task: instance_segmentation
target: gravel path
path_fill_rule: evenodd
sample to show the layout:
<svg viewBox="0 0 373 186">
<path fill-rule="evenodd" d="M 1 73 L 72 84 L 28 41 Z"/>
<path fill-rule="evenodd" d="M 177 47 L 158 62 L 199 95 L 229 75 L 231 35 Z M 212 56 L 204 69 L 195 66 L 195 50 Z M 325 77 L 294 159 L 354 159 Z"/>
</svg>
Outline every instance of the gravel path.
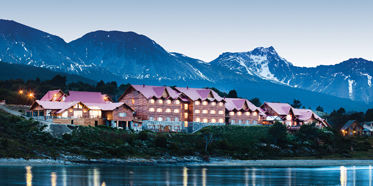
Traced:
<svg viewBox="0 0 373 186">
<path fill-rule="evenodd" d="M 8 108 L 4 105 L 0 105 L 0 109 L 4 110 L 4 111 L 9 113 L 13 115 L 19 116 L 23 116 L 21 115 L 23 114 L 17 111 L 12 110 Z"/>
</svg>

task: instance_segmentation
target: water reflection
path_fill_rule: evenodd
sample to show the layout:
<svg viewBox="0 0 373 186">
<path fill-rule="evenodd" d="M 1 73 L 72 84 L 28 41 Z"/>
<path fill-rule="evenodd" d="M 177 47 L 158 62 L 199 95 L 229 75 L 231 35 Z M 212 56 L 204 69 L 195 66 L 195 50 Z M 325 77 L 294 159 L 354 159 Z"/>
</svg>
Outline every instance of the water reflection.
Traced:
<svg viewBox="0 0 373 186">
<path fill-rule="evenodd" d="M 52 172 L 51 175 L 51 186 L 56 186 L 57 184 L 57 176 L 55 172 Z"/>
<path fill-rule="evenodd" d="M 347 182 L 347 171 L 346 167 L 342 166 L 340 168 L 340 182 L 341 186 L 346 186 Z"/>
<path fill-rule="evenodd" d="M 32 186 L 32 177 L 31 166 L 26 166 L 26 182 L 27 186 Z"/>
<path fill-rule="evenodd" d="M 349 166 L 327 167 L 278 167 L 274 168 L 268 167 L 230 167 L 226 166 L 222 167 L 180 167 L 176 166 L 132 167 L 70 167 L 66 166 L 62 167 L 51 167 L 35 166 L 37 167 L 0 166 L 0 185 L 25 185 L 29 186 L 36 185 L 66 186 L 75 185 L 102 186 L 125 185 L 224 185 L 340 185 L 344 186 L 349 185 L 372 185 L 372 166 Z M 25 176 L 23 180 L 19 180 L 19 175 Z"/>
</svg>

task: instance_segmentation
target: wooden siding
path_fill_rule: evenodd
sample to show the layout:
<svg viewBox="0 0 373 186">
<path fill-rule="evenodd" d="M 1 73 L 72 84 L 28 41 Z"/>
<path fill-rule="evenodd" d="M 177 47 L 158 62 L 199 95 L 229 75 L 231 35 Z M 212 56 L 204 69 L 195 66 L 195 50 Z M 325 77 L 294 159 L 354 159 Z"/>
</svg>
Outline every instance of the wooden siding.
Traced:
<svg viewBox="0 0 373 186">
<path fill-rule="evenodd" d="M 255 124 L 261 124 L 263 123 L 261 118 L 258 112 L 256 112 L 257 114 L 258 115 L 254 116 L 254 111 L 244 111 L 240 110 L 242 111 L 235 111 L 227 112 L 227 113 L 229 116 L 229 121 L 230 125 L 233 119 L 234 120 L 234 124 L 239 124 L 239 120 L 241 120 L 241 124 L 246 124 L 246 121 L 249 121 L 249 124 L 253 124 L 254 123 L 254 119 L 257 123 Z M 246 112 L 250 113 L 249 117 L 248 115 L 247 117 Z M 233 115 L 229 114 L 232 112 L 235 114 Z M 238 115 L 238 112 L 241 112 L 241 115 Z"/>
<path fill-rule="evenodd" d="M 361 136 L 362 134 L 363 127 L 356 121 L 352 123 L 348 128 L 348 129 L 345 130 L 345 133 L 342 134 L 345 136 Z"/>
<path fill-rule="evenodd" d="M 111 111 L 112 115 L 111 120 L 118 121 L 132 121 L 133 119 L 133 111 L 126 106 L 127 105 L 122 105 L 122 106 L 115 109 L 116 110 Z M 119 113 L 126 113 L 126 117 L 119 117 Z"/>
<path fill-rule="evenodd" d="M 215 101 L 209 101 L 205 100 L 207 101 L 207 105 L 203 105 L 203 101 L 198 101 L 201 103 L 198 105 L 196 105 L 196 101 L 192 102 L 190 109 L 190 114 L 189 121 L 197 122 L 195 121 L 197 120 L 195 119 L 200 118 L 200 122 L 204 122 L 204 119 L 207 119 L 207 122 L 212 122 L 212 119 L 215 119 L 217 124 L 218 122 L 219 124 L 219 119 L 222 119 L 224 123 L 225 121 L 225 105 L 224 101 L 222 106 L 219 106 L 219 102 Z M 212 109 L 213 110 L 215 111 L 215 114 L 211 114 Z M 216 103 L 214 106 L 210 103 L 214 102 Z M 223 114 L 219 114 L 219 111 L 222 111 Z M 203 113 L 204 110 L 208 111 L 206 112 L 208 113 Z M 199 110 L 199 113 L 196 113 L 196 110 Z"/>
<path fill-rule="evenodd" d="M 66 124 L 71 124 L 71 122 L 72 120 L 74 125 L 89 126 L 95 126 L 95 122 L 97 121 L 97 124 L 100 125 L 105 125 L 105 121 L 104 119 L 94 118 L 81 118 L 77 119 L 53 119 L 53 123 Z"/>
<path fill-rule="evenodd" d="M 142 120 L 148 120 L 148 99 L 143 96 L 140 92 L 136 90 L 131 86 L 126 90 L 125 95 L 124 95 L 120 98 L 119 102 L 123 102 L 135 110 L 136 114 L 135 113 L 135 117 L 141 117 Z"/>
</svg>

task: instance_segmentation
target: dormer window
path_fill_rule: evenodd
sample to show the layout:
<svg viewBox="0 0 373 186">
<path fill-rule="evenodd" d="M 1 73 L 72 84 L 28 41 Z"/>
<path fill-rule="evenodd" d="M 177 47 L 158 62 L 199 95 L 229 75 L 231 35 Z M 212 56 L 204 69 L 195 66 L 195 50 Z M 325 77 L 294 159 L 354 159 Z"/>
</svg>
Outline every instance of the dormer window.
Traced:
<svg viewBox="0 0 373 186">
<path fill-rule="evenodd" d="M 250 116 L 250 112 L 245 112 L 246 117 L 247 116 Z"/>
<path fill-rule="evenodd" d="M 219 106 L 223 106 L 223 102 L 219 102 Z"/>
<path fill-rule="evenodd" d="M 180 104 L 180 101 L 179 100 L 175 100 L 175 104 Z"/>
<path fill-rule="evenodd" d="M 253 112 L 253 116 L 257 116 L 257 112 Z"/>
<path fill-rule="evenodd" d="M 159 104 L 163 104 L 163 100 L 161 99 L 159 99 L 158 102 Z"/>
<path fill-rule="evenodd" d="M 213 106 L 216 106 L 216 102 L 211 102 L 212 107 Z"/>
<path fill-rule="evenodd" d="M 232 116 L 236 115 L 235 114 L 232 110 L 229 114 Z"/>
<path fill-rule="evenodd" d="M 203 101 L 203 105 L 208 105 L 208 102 L 207 101 Z"/>
<path fill-rule="evenodd" d="M 166 104 L 171 104 L 171 100 L 166 100 Z"/>
<path fill-rule="evenodd" d="M 149 102 L 149 103 L 154 104 L 155 102 L 155 100 L 154 99 L 150 99 Z"/>
<path fill-rule="evenodd" d="M 237 115 L 240 116 L 242 115 L 242 112 L 237 112 Z"/>
<path fill-rule="evenodd" d="M 196 101 L 195 104 L 196 105 L 200 105 L 200 101 Z"/>
</svg>

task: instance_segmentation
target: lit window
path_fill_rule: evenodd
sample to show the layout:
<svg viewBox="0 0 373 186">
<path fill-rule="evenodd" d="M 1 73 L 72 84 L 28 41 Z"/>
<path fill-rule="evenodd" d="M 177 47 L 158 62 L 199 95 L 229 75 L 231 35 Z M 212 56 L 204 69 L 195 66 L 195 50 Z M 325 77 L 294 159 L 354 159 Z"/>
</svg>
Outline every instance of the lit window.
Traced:
<svg viewBox="0 0 373 186">
<path fill-rule="evenodd" d="M 161 100 L 158 100 L 159 105 L 160 104 L 163 104 L 163 100 L 159 99 Z"/>
<path fill-rule="evenodd" d="M 231 116 L 234 116 L 235 114 L 232 110 L 230 113 Z"/>
<path fill-rule="evenodd" d="M 224 111 L 219 111 L 219 114 L 224 114 Z"/>
<path fill-rule="evenodd" d="M 154 104 L 155 102 L 155 100 L 154 99 L 150 99 L 149 102 L 150 103 Z"/>
<path fill-rule="evenodd" d="M 196 111 L 195 109 L 195 113 L 199 114 L 200 112 L 201 111 L 197 109 Z"/>
<path fill-rule="evenodd" d="M 208 105 L 208 102 L 207 101 L 203 101 L 203 105 Z"/>
<path fill-rule="evenodd" d="M 208 119 L 204 118 L 206 119 L 203 119 L 203 123 L 208 123 Z"/>
<path fill-rule="evenodd" d="M 171 100 L 166 100 L 166 104 L 171 104 Z"/>
<path fill-rule="evenodd" d="M 154 112 L 156 110 L 153 108 L 149 108 L 149 112 Z"/>
<path fill-rule="evenodd" d="M 163 117 L 158 117 L 158 121 L 163 121 Z"/>
<path fill-rule="evenodd" d="M 184 121 L 184 127 L 188 127 L 188 122 L 186 121 Z"/>
<path fill-rule="evenodd" d="M 166 109 L 165 111 L 166 113 L 170 113 L 171 111 L 171 109 Z"/>
<path fill-rule="evenodd" d="M 237 115 L 241 116 L 242 114 L 242 112 L 237 112 Z"/>
<path fill-rule="evenodd" d="M 195 120 L 196 122 L 200 122 L 202 120 L 200 118 L 196 118 Z"/>
<path fill-rule="evenodd" d="M 250 116 L 250 112 L 245 112 L 246 117 L 247 116 Z"/>
<path fill-rule="evenodd" d="M 179 113 L 180 112 L 179 109 L 174 109 L 174 113 Z"/>
<path fill-rule="evenodd" d="M 175 104 L 180 104 L 180 101 L 179 100 L 175 100 Z"/>
<path fill-rule="evenodd" d="M 216 105 L 216 102 L 211 102 L 211 105 L 214 106 Z"/>
<path fill-rule="evenodd" d="M 253 116 L 257 116 L 257 112 L 253 112 Z"/>
<path fill-rule="evenodd" d="M 219 106 L 223 106 L 223 102 L 219 102 Z"/>
<path fill-rule="evenodd" d="M 211 123 L 216 123 L 216 119 L 211 119 Z"/>
<path fill-rule="evenodd" d="M 188 119 L 186 118 L 188 118 L 188 113 L 184 113 L 184 118 Z"/>
<path fill-rule="evenodd" d="M 133 100 L 132 98 L 132 104 L 136 103 L 135 102 L 134 98 Z"/>
<path fill-rule="evenodd" d="M 188 104 L 184 104 L 184 110 L 188 110 Z"/>
<path fill-rule="evenodd" d="M 292 119 L 291 115 L 287 115 L 286 118 L 286 120 L 291 120 Z"/>
<path fill-rule="evenodd" d="M 203 114 L 207 114 L 209 112 L 207 110 L 203 110 L 202 112 Z"/>
<path fill-rule="evenodd" d="M 219 123 L 223 123 L 224 121 L 224 119 L 219 119 Z"/>
<path fill-rule="evenodd" d="M 162 112 L 162 109 L 161 108 L 157 108 L 157 112 Z"/>
<path fill-rule="evenodd" d="M 215 110 L 211 110 L 210 113 L 211 114 L 216 114 L 216 111 Z"/>
<path fill-rule="evenodd" d="M 200 105 L 200 101 L 196 101 L 195 104 L 196 105 Z"/>
</svg>

